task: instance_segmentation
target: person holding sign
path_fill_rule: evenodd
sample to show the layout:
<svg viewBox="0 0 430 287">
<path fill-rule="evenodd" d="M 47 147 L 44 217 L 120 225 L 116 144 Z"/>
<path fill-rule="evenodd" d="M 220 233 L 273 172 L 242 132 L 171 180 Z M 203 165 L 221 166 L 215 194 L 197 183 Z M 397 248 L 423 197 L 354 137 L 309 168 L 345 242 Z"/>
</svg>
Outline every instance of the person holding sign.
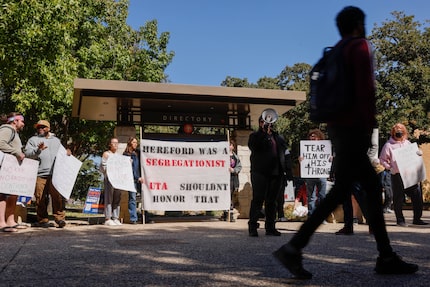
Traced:
<svg viewBox="0 0 430 287">
<path fill-rule="evenodd" d="M 25 157 L 21 150 L 22 148 L 22 144 L 18 132 L 22 130 L 25 124 L 23 115 L 19 113 L 13 112 L 6 116 L 2 116 L 1 120 L 4 124 L 0 128 L 0 151 L 6 153 L 16 156 L 18 161 L 22 161 Z M 15 222 L 15 209 L 18 196 L 9 194 L 0 193 L 0 227 L 2 232 L 17 232 L 21 228 L 25 228 L 25 225 L 20 225 Z"/>
<path fill-rule="evenodd" d="M 36 227 L 43 227 L 45 228 L 53 226 L 49 223 L 48 212 L 49 197 L 51 198 L 52 204 L 52 208 L 54 219 L 59 228 L 63 228 L 66 226 L 65 215 L 65 206 L 66 200 L 56 189 L 52 183 L 52 173 L 56 156 L 61 145 L 61 141 L 51 132 L 49 122 L 45 120 L 39 120 L 34 126 L 37 131 L 37 134 L 29 139 L 25 147 L 25 153 L 28 158 L 31 158 L 39 161 L 38 171 L 35 190 L 37 220 Z M 71 155 L 71 151 L 68 149 L 66 154 Z"/>
<path fill-rule="evenodd" d="M 136 137 L 130 137 L 127 142 L 127 145 L 123 155 L 128 156 L 131 158 L 132 167 L 134 183 L 137 192 L 128 191 L 129 196 L 128 207 L 130 218 L 130 224 L 137 224 L 138 219 L 137 210 L 136 205 L 137 207 L 136 197 L 137 193 L 141 193 L 141 185 L 144 181 L 144 177 L 141 177 L 141 172 L 139 152 L 137 149 L 138 142 Z M 146 215 L 144 220 L 149 221 L 149 217 L 148 219 Z"/>
<path fill-rule="evenodd" d="M 254 237 L 258 237 L 257 229 L 260 212 L 264 202 L 265 208 L 265 213 L 266 217 L 265 224 L 266 235 L 273 236 L 279 236 L 282 234 L 275 228 L 276 218 L 277 197 L 283 183 L 283 179 L 285 168 L 285 156 L 286 142 L 277 132 L 273 131 L 272 124 L 266 123 L 260 115 L 259 122 L 259 127 L 258 131 L 251 133 L 249 137 L 248 145 L 251 151 L 250 161 L 251 163 L 251 177 L 253 196 L 251 203 L 248 225 L 249 236 Z"/>
<path fill-rule="evenodd" d="M 317 177 L 315 178 L 305 178 L 305 182 L 306 186 L 308 203 L 308 214 L 311 215 L 318 204 L 322 202 L 326 195 L 326 191 L 327 181 L 325 177 Z M 318 129 L 313 129 L 308 132 L 308 139 L 314 141 L 326 140 L 322 131 Z M 304 156 L 300 156 L 298 161 L 302 162 Z M 331 158 L 328 159 L 331 161 Z"/>
<path fill-rule="evenodd" d="M 101 169 L 104 175 L 104 194 L 105 216 L 105 225 L 110 226 L 117 226 L 122 224 L 119 220 L 120 210 L 121 192 L 119 189 L 115 189 L 110 182 L 107 175 L 107 164 L 108 158 L 116 153 L 118 149 L 119 142 L 117 138 L 111 138 L 108 146 L 109 150 L 105 151 L 102 156 Z"/>
<path fill-rule="evenodd" d="M 397 123 L 391 128 L 390 137 L 383 147 L 379 158 L 382 165 L 391 172 L 391 185 L 393 193 L 393 206 L 397 221 L 397 225 L 406 227 L 407 226 L 402 210 L 403 203 L 405 198 L 405 194 L 411 198 L 413 209 L 413 225 L 427 225 L 428 223 L 421 220 L 423 205 L 422 191 L 418 183 L 406 188 L 405 187 L 399 169 L 398 163 L 393 153 L 394 150 L 398 149 L 411 144 L 411 143 L 408 139 L 408 132 L 405 126 L 401 123 Z"/>
</svg>

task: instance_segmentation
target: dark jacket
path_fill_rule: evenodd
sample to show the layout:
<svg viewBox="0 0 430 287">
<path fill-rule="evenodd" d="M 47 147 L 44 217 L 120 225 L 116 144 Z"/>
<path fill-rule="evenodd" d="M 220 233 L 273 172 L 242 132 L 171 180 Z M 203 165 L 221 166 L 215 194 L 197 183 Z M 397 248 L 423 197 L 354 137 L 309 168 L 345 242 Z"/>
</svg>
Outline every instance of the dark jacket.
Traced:
<svg viewBox="0 0 430 287">
<path fill-rule="evenodd" d="M 251 165 L 251 172 L 255 172 L 260 173 L 266 175 L 276 175 L 283 176 L 286 169 L 285 162 L 285 155 L 286 143 L 282 136 L 281 136 L 275 132 L 271 133 L 276 143 L 276 154 L 273 153 L 272 148 L 272 143 L 270 138 L 268 134 L 264 132 L 261 127 L 259 130 L 250 134 L 248 144 L 249 149 L 250 147 L 251 153 L 250 159 Z"/>
</svg>

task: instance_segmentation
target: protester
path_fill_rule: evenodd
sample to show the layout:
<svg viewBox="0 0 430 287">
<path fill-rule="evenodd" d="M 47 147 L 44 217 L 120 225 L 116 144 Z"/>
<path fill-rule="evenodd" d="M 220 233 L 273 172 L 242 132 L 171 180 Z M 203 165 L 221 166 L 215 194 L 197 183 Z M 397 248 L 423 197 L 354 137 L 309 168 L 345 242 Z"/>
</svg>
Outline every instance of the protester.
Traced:
<svg viewBox="0 0 430 287">
<path fill-rule="evenodd" d="M 130 156 L 131 158 L 132 168 L 135 187 L 137 192 L 133 192 L 129 191 L 129 196 L 128 207 L 130 218 L 130 224 L 137 224 L 138 219 L 137 208 L 136 196 L 141 194 L 141 186 L 144 181 L 144 177 L 141 177 L 141 172 L 139 150 L 137 149 L 138 141 L 136 137 L 130 137 L 127 142 L 127 145 L 123 155 Z M 145 220 L 150 221 L 149 217 L 145 215 Z"/>
<path fill-rule="evenodd" d="M 3 123 L 0 127 L 0 151 L 16 156 L 19 162 L 25 158 L 25 154 L 22 151 L 22 145 L 21 140 L 18 134 L 23 129 L 25 124 L 23 115 L 16 112 L 12 112 L 6 116 L 2 114 L 1 121 Z M 27 226 L 18 224 L 15 220 L 15 209 L 18 196 L 4 193 L 0 193 L 0 229 L 4 232 L 16 232 L 20 229 L 25 228 Z"/>
<path fill-rule="evenodd" d="M 266 235 L 273 236 L 279 236 L 282 234 L 275 228 L 276 218 L 276 201 L 282 183 L 285 167 L 285 153 L 286 145 L 285 141 L 278 133 L 273 130 L 272 124 L 265 123 L 260 115 L 259 122 L 259 127 L 258 131 L 251 133 L 249 137 L 248 145 L 251 151 L 250 161 L 251 163 L 251 179 L 253 194 L 251 202 L 248 226 L 249 236 L 254 237 L 258 237 L 258 221 L 263 204 L 265 205 L 265 225 Z"/>
<path fill-rule="evenodd" d="M 327 182 L 326 178 L 305 178 L 305 182 L 306 186 L 308 203 L 308 214 L 311 215 L 316 206 L 323 201 L 326 195 L 326 190 Z M 311 129 L 308 133 L 308 140 L 324 140 L 325 137 L 322 131 L 318 129 Z M 299 157 L 299 161 L 303 161 L 303 157 Z"/>
<path fill-rule="evenodd" d="M 372 165 L 367 154 L 371 140 L 372 131 L 376 123 L 375 87 L 372 52 L 369 44 L 365 37 L 365 15 L 361 9 L 349 5 L 339 12 L 336 18 L 336 23 L 342 38 L 337 45 L 348 41 L 340 53 L 347 68 L 345 76 L 354 88 L 347 96 L 351 97 L 354 103 L 349 109 L 327 124 L 328 128 L 328 133 L 334 147 L 336 168 L 336 179 L 334 185 L 324 200 L 316 208 L 312 215 L 303 223 L 298 231 L 289 242 L 279 248 L 272 254 L 298 279 L 312 279 L 312 273 L 305 269 L 302 264 L 302 249 L 306 247 L 315 231 L 333 210 L 350 196 L 350 190 L 355 182 L 359 182 L 366 194 L 369 224 L 373 231 L 379 254 L 376 264 L 375 271 L 379 274 L 406 274 L 415 273 L 418 269 L 418 265 L 404 262 L 393 250 L 386 229 L 382 205 L 382 186 Z"/>
<path fill-rule="evenodd" d="M 413 209 L 413 225 L 427 225 L 428 223 L 421 220 L 423 207 L 423 200 L 421 188 L 418 183 L 406 188 L 405 189 L 396 159 L 393 154 L 393 150 L 412 144 L 408 139 L 408 132 L 405 126 L 400 123 L 396 123 L 391 129 L 390 137 L 383 147 L 380 154 L 380 162 L 385 168 L 391 172 L 391 185 L 393 193 L 393 204 L 395 215 L 396 215 L 397 225 L 405 227 L 407 226 L 402 210 L 402 208 L 405 198 L 405 194 L 411 198 Z"/>
<path fill-rule="evenodd" d="M 229 167 L 230 177 L 230 194 L 231 200 L 230 211 L 224 211 L 220 219 L 224 221 L 228 221 L 228 214 L 230 214 L 229 222 L 235 222 L 234 213 L 235 206 L 234 199 L 234 193 L 238 191 L 239 187 L 239 174 L 242 168 L 241 162 L 235 150 L 235 141 L 231 138 L 229 147 L 230 163 Z"/>
<path fill-rule="evenodd" d="M 108 147 L 109 149 L 103 153 L 102 158 L 101 166 L 101 170 L 104 175 L 104 188 L 105 222 L 104 224 L 108 226 L 115 226 L 122 225 L 119 219 L 120 211 L 121 191 L 113 187 L 109 181 L 107 174 L 107 166 L 108 158 L 116 153 L 118 149 L 118 139 L 114 137 L 115 138 L 111 138 Z"/>
<path fill-rule="evenodd" d="M 28 141 L 25 147 L 25 155 L 28 157 L 39 161 L 38 171 L 35 190 L 36 208 L 37 223 L 33 226 L 46 228 L 54 225 L 49 224 L 48 211 L 48 207 L 50 199 L 52 203 L 52 209 L 55 222 L 59 228 L 63 228 L 66 226 L 65 215 L 65 206 L 66 200 L 56 189 L 52 183 L 52 175 L 55 159 L 62 142 L 51 132 L 49 121 L 44 120 L 40 120 L 34 125 L 37 131 L 37 135 L 31 137 Z M 71 151 L 67 148 L 67 154 L 71 156 Z"/>
</svg>

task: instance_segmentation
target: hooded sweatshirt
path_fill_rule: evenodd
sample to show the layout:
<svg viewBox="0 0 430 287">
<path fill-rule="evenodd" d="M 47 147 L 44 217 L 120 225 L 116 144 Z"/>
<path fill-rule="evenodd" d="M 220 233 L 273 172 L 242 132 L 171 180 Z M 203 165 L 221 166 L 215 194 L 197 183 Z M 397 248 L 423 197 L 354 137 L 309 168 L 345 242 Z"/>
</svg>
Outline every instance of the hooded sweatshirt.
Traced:
<svg viewBox="0 0 430 287">
<path fill-rule="evenodd" d="M 395 174 L 399 173 L 399 170 L 396 159 L 394 158 L 393 151 L 394 150 L 411 144 L 411 142 L 407 139 L 400 141 L 395 140 L 393 137 L 389 137 L 391 138 L 386 142 L 381 151 L 379 159 L 381 164 L 386 168 L 384 169 L 390 170 L 391 174 Z"/>
</svg>

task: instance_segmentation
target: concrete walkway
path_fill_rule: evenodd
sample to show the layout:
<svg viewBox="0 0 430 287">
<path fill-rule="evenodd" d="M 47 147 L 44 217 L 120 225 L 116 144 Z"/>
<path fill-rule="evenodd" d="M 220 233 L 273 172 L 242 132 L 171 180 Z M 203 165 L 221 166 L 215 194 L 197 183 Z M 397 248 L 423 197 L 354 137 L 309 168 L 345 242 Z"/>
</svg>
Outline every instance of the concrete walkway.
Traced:
<svg viewBox="0 0 430 287">
<path fill-rule="evenodd" d="M 277 227 L 282 233 L 281 237 L 264 236 L 264 229 L 259 229 L 260 236 L 256 238 L 247 237 L 247 220 L 241 219 L 234 223 L 222 222 L 215 219 L 202 221 L 182 222 L 170 220 L 144 225 L 125 225 L 114 227 L 93 225 L 80 221 L 68 221 L 66 228 L 30 228 L 14 233 L 0 233 L 0 286 L 188 286 L 377 286 L 430 286 L 430 226 L 396 227 L 394 215 L 386 215 L 388 228 L 393 247 L 405 260 L 419 264 L 420 270 L 417 274 L 404 276 L 377 276 L 373 270 L 376 259 L 376 245 L 366 225 L 357 225 L 353 236 L 337 236 L 333 234 L 343 225 L 331 223 L 320 227 L 304 253 L 304 264 L 314 275 L 314 279 L 307 281 L 290 280 L 290 274 L 270 254 L 288 240 L 302 223 L 296 222 L 278 222 Z M 430 222 L 430 211 L 424 211 L 423 220 Z M 405 211 L 406 221 L 411 222 L 411 211 Z"/>
</svg>

